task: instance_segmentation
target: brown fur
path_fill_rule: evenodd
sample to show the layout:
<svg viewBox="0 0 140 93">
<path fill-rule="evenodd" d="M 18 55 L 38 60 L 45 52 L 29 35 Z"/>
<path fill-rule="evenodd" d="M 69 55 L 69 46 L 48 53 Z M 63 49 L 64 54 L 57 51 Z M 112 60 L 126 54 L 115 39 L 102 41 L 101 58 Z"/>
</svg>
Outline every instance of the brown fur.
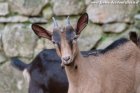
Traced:
<svg viewBox="0 0 140 93">
<path fill-rule="evenodd" d="M 136 40 L 138 40 L 139 39 L 135 38 L 135 34 L 131 34 L 131 40 L 124 43 L 111 50 L 97 56 L 92 56 L 84 57 L 81 55 L 78 47 L 77 38 L 80 34 L 84 27 L 87 25 L 88 21 L 88 15 L 89 14 L 85 13 L 79 19 L 77 23 L 76 29 L 74 29 L 70 26 L 70 22 L 67 18 L 67 26 L 63 29 L 63 32 L 58 32 L 61 33 L 57 35 L 61 38 L 58 43 L 58 39 L 54 40 L 49 38 L 56 38 L 58 37 L 54 34 L 50 35 L 47 30 L 44 33 L 44 29 L 40 27 L 37 25 L 33 24 L 32 27 L 36 34 L 39 36 L 45 37 L 53 41 L 56 46 L 57 53 L 58 53 L 61 58 L 62 62 L 65 67 L 65 68 L 69 83 L 69 88 L 68 93 L 140 93 L 140 50 L 139 48 Z M 68 57 L 70 57 L 69 61 L 64 59 Z M 58 31 L 62 30 L 57 27 L 54 27 L 59 29 L 58 30 Z M 57 24 L 55 20 L 54 22 L 56 24 Z M 53 32 L 55 32 L 55 29 L 54 30 Z M 75 67 L 76 64 L 76 69 Z"/>
<path fill-rule="evenodd" d="M 73 66 L 67 66 L 65 67 L 69 82 L 69 92 L 67 93 L 135 93 L 140 93 L 140 91 L 137 91 L 139 87 L 140 81 L 140 53 L 139 49 L 133 42 L 129 41 L 123 45 L 102 55 L 102 54 L 98 56 L 92 57 L 93 56 L 86 57 L 82 57 L 80 53 L 77 56 L 75 60 L 76 65 L 77 63 L 78 69 L 74 69 Z"/>
</svg>

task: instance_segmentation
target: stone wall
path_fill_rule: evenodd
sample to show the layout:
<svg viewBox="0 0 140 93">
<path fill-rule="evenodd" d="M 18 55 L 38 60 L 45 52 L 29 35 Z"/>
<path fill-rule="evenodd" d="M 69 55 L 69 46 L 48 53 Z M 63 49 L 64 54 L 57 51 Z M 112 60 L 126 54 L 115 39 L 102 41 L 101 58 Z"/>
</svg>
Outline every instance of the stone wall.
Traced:
<svg viewBox="0 0 140 93">
<path fill-rule="evenodd" d="M 130 2 L 126 2 L 126 0 L 70 0 L 0 0 L 0 93 L 27 93 L 27 89 L 28 85 L 23 78 L 22 73 L 11 67 L 10 62 L 10 57 L 18 57 L 25 62 L 28 63 L 44 48 L 53 48 L 52 43 L 46 39 L 40 39 L 35 35 L 31 29 L 31 23 L 39 23 L 43 26 L 51 31 L 52 29 L 52 16 L 56 17 L 60 25 L 65 25 L 65 19 L 69 14 L 71 21 L 72 25 L 75 25 L 81 13 L 87 12 L 89 15 L 89 24 L 82 33 L 78 41 L 80 45 L 80 50 L 100 49 L 104 48 L 115 40 L 119 38 L 124 37 L 128 38 L 128 33 L 131 31 L 135 31 L 140 34 L 140 0 L 127 0 Z M 119 2 L 115 4 L 107 3 L 105 5 L 105 1 L 110 2 L 115 1 L 113 2 Z"/>
</svg>

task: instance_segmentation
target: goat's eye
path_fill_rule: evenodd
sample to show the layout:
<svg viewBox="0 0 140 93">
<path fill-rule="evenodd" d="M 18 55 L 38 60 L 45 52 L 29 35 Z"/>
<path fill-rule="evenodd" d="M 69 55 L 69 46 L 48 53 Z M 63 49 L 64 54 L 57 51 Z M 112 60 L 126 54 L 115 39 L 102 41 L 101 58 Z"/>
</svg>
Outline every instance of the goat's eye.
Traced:
<svg viewBox="0 0 140 93">
<path fill-rule="evenodd" d="M 75 40 L 79 37 L 76 36 L 72 39 Z"/>
<path fill-rule="evenodd" d="M 56 42 L 54 41 L 51 42 L 54 44 L 56 44 Z"/>
</svg>

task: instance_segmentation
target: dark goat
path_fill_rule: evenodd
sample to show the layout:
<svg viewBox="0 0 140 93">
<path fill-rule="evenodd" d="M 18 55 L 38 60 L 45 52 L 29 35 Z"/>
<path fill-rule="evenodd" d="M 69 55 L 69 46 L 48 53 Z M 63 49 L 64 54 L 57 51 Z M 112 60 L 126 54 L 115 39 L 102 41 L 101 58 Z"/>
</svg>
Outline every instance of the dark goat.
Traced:
<svg viewBox="0 0 140 93">
<path fill-rule="evenodd" d="M 12 65 L 21 71 L 25 70 L 29 73 L 30 77 L 29 84 L 29 93 L 67 93 L 68 88 L 68 84 L 67 77 L 66 77 L 64 69 L 62 69 L 60 65 L 61 61 L 61 60 L 57 55 L 54 49 L 46 49 L 39 53 L 36 57 L 30 64 L 26 64 L 21 61 L 20 60 L 16 58 L 12 58 Z"/>
<path fill-rule="evenodd" d="M 29 87 L 29 93 L 66 93 L 68 89 L 68 82 L 65 73 L 66 72 L 62 69 L 61 68 L 60 63 L 61 65 L 61 60 L 56 53 L 55 49 L 45 49 L 37 55 L 35 59 L 29 64 L 26 64 L 22 62 L 22 61 L 17 58 L 13 58 L 10 60 L 12 60 L 11 64 L 16 68 L 21 71 L 23 71 L 27 70 L 30 76 Z M 117 40 L 110 45 L 106 48 L 104 50 L 88 51 L 83 51 L 82 54 L 84 56 L 88 56 L 92 55 L 96 56 L 101 53 L 101 54 L 106 52 L 122 44 L 128 40 L 123 38 L 118 40 Z"/>
</svg>

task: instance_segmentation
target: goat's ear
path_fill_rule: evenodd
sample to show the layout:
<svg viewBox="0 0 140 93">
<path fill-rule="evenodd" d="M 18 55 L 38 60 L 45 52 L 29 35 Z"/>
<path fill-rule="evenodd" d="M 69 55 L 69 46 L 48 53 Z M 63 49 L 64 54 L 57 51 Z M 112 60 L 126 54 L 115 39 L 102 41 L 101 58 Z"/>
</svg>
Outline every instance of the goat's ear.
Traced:
<svg viewBox="0 0 140 93">
<path fill-rule="evenodd" d="M 32 28 L 36 35 L 40 37 L 46 38 L 50 40 L 51 40 L 51 36 L 52 36 L 51 32 L 36 24 L 32 24 Z"/>
<path fill-rule="evenodd" d="M 137 44 L 138 38 L 137 33 L 135 32 L 130 32 L 129 35 L 130 40 L 131 40 L 136 44 Z"/>
<path fill-rule="evenodd" d="M 79 35 L 84 28 L 85 28 L 88 23 L 88 14 L 86 13 L 84 13 L 79 19 L 77 23 L 76 32 L 77 35 Z"/>
</svg>

